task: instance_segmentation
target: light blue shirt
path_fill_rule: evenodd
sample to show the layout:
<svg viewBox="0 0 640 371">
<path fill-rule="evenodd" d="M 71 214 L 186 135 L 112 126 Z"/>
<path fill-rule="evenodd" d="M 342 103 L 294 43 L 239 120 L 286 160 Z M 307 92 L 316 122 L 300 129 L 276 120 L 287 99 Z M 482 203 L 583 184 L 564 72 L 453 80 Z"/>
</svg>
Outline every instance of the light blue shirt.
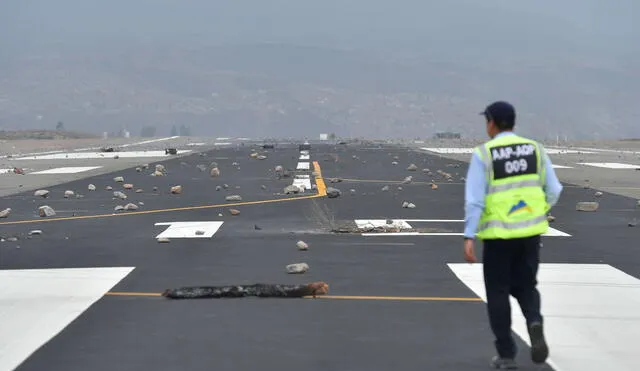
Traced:
<svg viewBox="0 0 640 371">
<path fill-rule="evenodd" d="M 471 159 L 467 174 L 465 186 L 465 223 L 464 236 L 468 238 L 475 238 L 480 218 L 485 206 L 485 196 L 488 189 L 488 181 L 486 178 L 485 165 L 481 158 L 474 152 Z M 542 150 L 542 160 L 546 170 L 545 185 L 543 189 L 545 193 L 547 202 L 551 207 L 556 204 L 563 189 L 563 187 L 559 181 L 553 168 L 552 163 L 545 150 L 541 146 Z M 514 132 L 502 132 L 495 137 L 499 137 L 509 135 L 514 135 Z"/>
</svg>

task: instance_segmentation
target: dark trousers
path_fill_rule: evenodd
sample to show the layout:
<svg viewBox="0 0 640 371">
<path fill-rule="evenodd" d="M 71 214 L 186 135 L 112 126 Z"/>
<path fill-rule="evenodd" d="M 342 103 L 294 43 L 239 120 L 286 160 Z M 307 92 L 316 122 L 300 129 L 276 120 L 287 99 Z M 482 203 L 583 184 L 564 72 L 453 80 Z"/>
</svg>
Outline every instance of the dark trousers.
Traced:
<svg viewBox="0 0 640 371">
<path fill-rule="evenodd" d="M 510 295 L 517 299 L 528 325 L 535 321 L 542 322 L 542 317 L 540 313 L 540 297 L 537 287 L 537 274 L 539 262 L 540 236 L 506 240 L 483 240 L 483 266 L 489 322 L 496 339 L 495 344 L 499 357 L 514 358 L 517 352 L 517 348 L 511 334 L 511 316 Z"/>
</svg>

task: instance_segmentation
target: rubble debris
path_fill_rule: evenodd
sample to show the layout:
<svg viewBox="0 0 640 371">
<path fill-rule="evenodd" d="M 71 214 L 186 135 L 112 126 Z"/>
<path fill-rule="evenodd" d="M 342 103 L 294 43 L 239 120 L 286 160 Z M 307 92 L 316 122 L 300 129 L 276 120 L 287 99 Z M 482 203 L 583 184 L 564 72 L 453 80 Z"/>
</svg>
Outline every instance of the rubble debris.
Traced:
<svg viewBox="0 0 640 371">
<path fill-rule="evenodd" d="M 124 189 L 128 189 L 129 190 L 134 188 L 133 184 L 124 184 L 123 187 Z"/>
<path fill-rule="evenodd" d="M 1 211 L 0 212 L 0 218 L 7 218 L 9 216 L 12 209 L 11 208 L 7 208 Z"/>
<path fill-rule="evenodd" d="M 410 209 L 416 208 L 416 205 L 412 203 L 408 202 L 404 201 L 406 202 L 403 202 L 402 207 L 405 208 L 412 208 Z"/>
<path fill-rule="evenodd" d="M 254 230 L 261 230 L 263 229 L 256 224 L 254 224 Z"/>
<path fill-rule="evenodd" d="M 223 188 L 219 185 L 217 185 L 215 188 L 216 191 L 219 191 Z"/>
<path fill-rule="evenodd" d="M 386 185 L 382 187 L 381 191 L 385 192 L 389 191 L 389 187 L 390 186 Z"/>
<path fill-rule="evenodd" d="M 296 245 L 298 249 L 299 250 L 304 251 L 308 250 L 309 247 L 307 243 L 301 240 L 297 242 Z"/>
<path fill-rule="evenodd" d="M 124 210 L 128 211 L 131 210 L 138 210 L 138 205 L 131 203 L 129 203 L 124 206 Z"/>
<path fill-rule="evenodd" d="M 603 196 L 603 192 L 597 191 L 599 192 L 595 192 L 594 196 L 597 197 L 599 197 Z"/>
<path fill-rule="evenodd" d="M 156 186 L 154 186 L 152 190 L 154 191 L 152 192 L 157 192 L 158 191 L 158 187 Z"/>
<path fill-rule="evenodd" d="M 142 168 L 140 167 L 136 167 L 136 172 L 142 172 Z"/>
<path fill-rule="evenodd" d="M 430 169 L 426 168 L 425 168 L 421 170 L 423 171 L 421 172 L 426 173 L 431 173 Z"/>
<path fill-rule="evenodd" d="M 431 183 L 431 189 L 433 190 L 437 190 L 438 188 L 438 187 L 435 183 Z"/>
<path fill-rule="evenodd" d="M 160 164 L 156 164 L 155 167 L 155 171 L 165 173 L 166 171 L 166 169 L 164 165 Z"/>
<path fill-rule="evenodd" d="M 157 238 L 157 242 L 160 243 L 169 243 L 170 241 L 170 239 L 166 237 L 160 237 L 162 238 Z"/>
<path fill-rule="evenodd" d="M 229 187 L 229 185 L 227 184 L 223 184 L 223 188 L 226 189 L 230 188 Z"/>
<path fill-rule="evenodd" d="M 329 181 L 331 183 L 339 183 L 343 181 L 341 178 L 330 178 Z"/>
<path fill-rule="evenodd" d="M 207 168 L 206 165 L 202 164 L 198 164 L 197 166 L 196 164 L 196 167 L 199 171 L 204 172 L 208 169 Z"/>
<path fill-rule="evenodd" d="M 263 155 L 260 155 L 258 156 L 257 157 L 258 160 L 263 160 L 267 159 L 267 156 Z"/>
<path fill-rule="evenodd" d="M 56 214 L 54 210 L 54 209 L 47 205 L 44 205 L 39 207 L 39 213 L 40 217 L 46 217 L 55 216 Z"/>
<path fill-rule="evenodd" d="M 227 201 L 242 201 L 242 197 L 239 195 L 228 195 L 230 196 L 226 196 L 225 199 Z"/>
<path fill-rule="evenodd" d="M 32 230 L 28 232 L 29 237 L 30 236 L 37 235 L 42 235 L 42 230 Z"/>
<path fill-rule="evenodd" d="M 634 227 L 638 225 L 638 221 L 635 219 L 634 219 L 628 223 L 629 228 L 630 227 Z"/>
<path fill-rule="evenodd" d="M 124 178 L 121 176 L 117 176 L 119 177 L 114 177 L 113 180 L 115 182 L 122 183 L 124 182 Z"/>
<path fill-rule="evenodd" d="M 122 200 L 123 200 L 127 199 L 127 195 L 120 191 L 114 191 L 113 194 L 113 196 Z"/>
<path fill-rule="evenodd" d="M 25 174 L 23 169 L 22 168 L 14 167 L 13 169 L 13 173 L 21 175 L 24 175 Z"/>
<path fill-rule="evenodd" d="M 396 161 L 394 161 L 390 164 L 394 165 L 398 165 L 398 162 Z"/>
<path fill-rule="evenodd" d="M 402 180 L 401 184 L 407 184 L 411 183 L 413 179 L 412 176 L 408 176 L 406 177 L 405 177 L 403 181 Z"/>
<path fill-rule="evenodd" d="M 44 190 L 40 189 L 42 190 L 37 190 L 34 192 L 34 196 L 37 196 L 45 198 L 48 197 L 49 193 L 49 191 L 48 190 Z"/>
<path fill-rule="evenodd" d="M 109 191 L 113 190 L 113 187 L 109 186 L 105 186 L 105 190 Z"/>
<path fill-rule="evenodd" d="M 576 211 L 593 212 L 599 209 L 599 203 L 597 202 L 578 202 L 576 206 Z"/>
<path fill-rule="evenodd" d="M 229 211 L 232 216 L 236 216 L 240 214 L 240 211 L 236 209 L 229 209 Z"/>
<path fill-rule="evenodd" d="M 89 184 L 87 188 L 90 191 L 94 191 L 96 190 L 96 186 L 93 184 Z"/>
<path fill-rule="evenodd" d="M 286 272 L 290 274 L 302 274 L 308 271 L 310 269 L 309 268 L 308 264 L 304 263 L 293 263 L 295 264 L 290 264 L 286 266 Z"/>
<path fill-rule="evenodd" d="M 162 172 L 157 170 L 155 171 L 150 175 L 153 176 L 162 176 L 165 174 Z"/>
<path fill-rule="evenodd" d="M 178 186 L 172 186 L 170 189 L 170 193 L 173 194 L 180 194 L 182 191 L 182 186 L 180 185 L 176 185 Z"/>
<path fill-rule="evenodd" d="M 267 189 L 266 185 L 262 185 L 259 187 L 263 190 L 266 190 Z"/>
<path fill-rule="evenodd" d="M 114 211 L 123 211 L 125 209 L 124 206 L 120 205 L 118 205 L 114 207 Z"/>
<path fill-rule="evenodd" d="M 547 221 L 550 222 L 554 222 L 556 218 L 555 217 L 551 215 L 547 215 Z"/>
<path fill-rule="evenodd" d="M 289 185 L 284 188 L 283 193 L 288 195 L 289 194 L 296 194 L 300 192 L 301 192 L 301 190 L 298 186 L 294 185 Z"/>
<path fill-rule="evenodd" d="M 399 186 L 397 188 L 398 191 L 402 191 L 403 189 L 403 187 Z"/>
<path fill-rule="evenodd" d="M 326 190 L 327 196 L 329 198 L 337 198 L 341 196 L 341 191 L 338 189 L 332 187 L 328 187 Z"/>
<path fill-rule="evenodd" d="M 412 163 L 413 164 L 411 164 L 407 167 L 407 171 L 416 171 L 418 169 L 416 165 Z"/>
<path fill-rule="evenodd" d="M 64 198 L 68 198 L 75 195 L 75 193 L 71 190 L 66 190 L 64 193 Z"/>
<path fill-rule="evenodd" d="M 350 189 L 350 194 L 352 195 L 356 195 L 356 190 L 354 189 Z"/>
<path fill-rule="evenodd" d="M 143 189 L 137 189 L 136 188 L 135 193 L 143 193 L 144 192 Z"/>
<path fill-rule="evenodd" d="M 314 282 L 309 284 L 297 285 L 270 284 L 234 285 L 236 286 L 212 286 L 190 287 L 183 287 L 175 289 L 168 289 L 163 292 L 162 296 L 172 299 L 189 299 L 212 298 L 218 298 L 265 297 L 284 298 L 301 298 L 310 296 L 314 297 L 328 294 L 329 286 L 323 282 Z"/>
<path fill-rule="evenodd" d="M 218 177 L 220 176 L 220 172 L 218 168 L 216 167 L 215 167 L 210 170 L 210 176 L 213 177 Z"/>
<path fill-rule="evenodd" d="M 218 167 L 218 163 L 214 161 L 215 162 L 211 162 L 209 166 L 211 168 L 216 168 Z"/>
<path fill-rule="evenodd" d="M 145 170 L 149 168 L 149 164 L 143 164 L 142 167 L 143 170 Z"/>
</svg>

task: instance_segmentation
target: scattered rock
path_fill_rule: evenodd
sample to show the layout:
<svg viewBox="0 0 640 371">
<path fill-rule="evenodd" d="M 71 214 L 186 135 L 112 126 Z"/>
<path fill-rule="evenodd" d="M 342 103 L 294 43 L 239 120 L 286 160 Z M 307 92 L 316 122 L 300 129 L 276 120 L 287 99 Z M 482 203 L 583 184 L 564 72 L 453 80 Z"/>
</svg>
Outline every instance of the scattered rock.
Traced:
<svg viewBox="0 0 640 371">
<path fill-rule="evenodd" d="M 258 156 L 257 157 L 258 160 L 263 160 L 267 159 L 267 156 L 263 155 L 260 155 Z"/>
<path fill-rule="evenodd" d="M 7 208 L 1 211 L 0 212 L 0 218 L 7 218 L 9 215 L 12 209 L 11 208 Z"/>
<path fill-rule="evenodd" d="M 338 189 L 332 187 L 328 187 L 326 190 L 327 196 L 329 198 L 336 198 L 341 196 L 341 191 Z"/>
<path fill-rule="evenodd" d="M 144 192 L 143 189 L 137 189 L 136 188 L 135 193 L 143 193 Z"/>
<path fill-rule="evenodd" d="M 143 167 L 141 168 L 145 170 L 149 168 L 149 164 L 144 164 L 141 166 Z"/>
<path fill-rule="evenodd" d="M 156 164 L 155 167 L 156 172 L 160 172 L 162 173 L 166 172 L 166 169 L 164 165 L 160 164 Z"/>
<path fill-rule="evenodd" d="M 220 172 L 218 168 L 216 167 L 215 167 L 211 169 L 210 174 L 211 177 L 218 177 L 220 176 Z"/>
<path fill-rule="evenodd" d="M 142 168 L 140 167 L 136 167 L 136 172 L 142 172 Z"/>
<path fill-rule="evenodd" d="M 229 187 L 229 185 L 227 184 L 223 184 L 223 188 L 226 189 L 230 188 Z"/>
<path fill-rule="evenodd" d="M 406 202 L 403 202 L 402 207 L 405 208 L 410 208 L 412 209 L 416 207 L 416 205 L 412 203 L 408 202 L 404 201 Z"/>
<path fill-rule="evenodd" d="M 157 192 L 158 191 L 158 187 L 156 186 L 154 186 L 152 190 L 154 191 L 152 192 Z"/>
<path fill-rule="evenodd" d="M 597 193 L 596 191 L 595 195 L 594 193 L 595 197 L 599 197 L 603 196 L 603 192 L 598 191 Z"/>
<path fill-rule="evenodd" d="M 93 184 L 89 184 L 87 188 L 88 188 L 89 191 L 94 191 L 96 190 L 96 186 Z"/>
<path fill-rule="evenodd" d="M 139 207 L 135 204 L 131 203 L 128 203 L 128 204 L 124 206 L 124 210 L 128 211 L 131 210 L 138 210 Z"/>
<path fill-rule="evenodd" d="M 576 206 L 576 210 L 579 211 L 591 212 L 596 211 L 599 207 L 599 203 L 597 202 L 578 202 Z"/>
<path fill-rule="evenodd" d="M 630 227 L 634 227 L 638 225 L 638 223 L 636 219 L 633 220 L 628 223 L 629 228 Z"/>
<path fill-rule="evenodd" d="M 38 235 L 42 235 L 42 230 L 31 230 L 28 234 L 29 236 Z"/>
<path fill-rule="evenodd" d="M 157 171 L 155 171 L 150 175 L 155 176 L 162 176 L 164 175 L 163 172 L 159 171 L 155 170 Z"/>
<path fill-rule="evenodd" d="M 199 164 L 195 167 L 202 172 L 205 172 L 207 169 L 206 165 L 202 164 Z"/>
<path fill-rule="evenodd" d="M 267 189 L 266 185 L 261 185 L 261 187 L 259 187 L 263 190 L 266 190 Z"/>
<path fill-rule="evenodd" d="M 403 189 L 403 187 L 399 186 L 397 188 L 398 191 L 402 191 Z"/>
<path fill-rule="evenodd" d="M 209 166 L 209 167 L 213 168 L 217 168 L 218 167 L 218 163 L 216 162 L 211 162 Z"/>
<path fill-rule="evenodd" d="M 157 242 L 162 243 L 168 243 L 170 242 L 169 238 L 163 237 L 159 238 L 157 238 Z"/>
<path fill-rule="evenodd" d="M 302 250 L 304 251 L 308 250 L 309 247 L 307 243 L 301 240 L 297 242 L 296 245 L 298 249 L 298 250 Z"/>
<path fill-rule="evenodd" d="M 236 216 L 240 214 L 240 211 L 236 209 L 229 209 L 229 211 L 232 216 Z"/>
<path fill-rule="evenodd" d="M 331 183 L 339 183 L 343 181 L 341 178 L 330 178 L 329 181 Z"/>
<path fill-rule="evenodd" d="M 134 184 L 124 184 L 123 187 L 125 189 L 132 189 L 134 188 L 133 185 Z"/>
<path fill-rule="evenodd" d="M 386 185 L 382 187 L 381 191 L 385 192 L 389 191 L 389 187 L 390 186 Z"/>
<path fill-rule="evenodd" d="M 426 168 L 422 169 L 422 172 L 425 173 L 430 173 L 431 171 L 429 170 L 431 169 Z"/>
<path fill-rule="evenodd" d="M 107 186 L 106 185 L 105 190 L 109 191 L 113 190 L 113 187 L 109 186 Z"/>
<path fill-rule="evenodd" d="M 554 222 L 556 218 L 554 216 L 550 215 L 547 216 L 547 221 L 550 222 Z"/>
<path fill-rule="evenodd" d="M 119 177 L 115 177 L 113 178 L 114 182 L 122 183 L 124 182 L 124 178 L 121 176 L 117 176 Z"/>
<path fill-rule="evenodd" d="M 37 196 L 45 198 L 48 197 L 49 193 L 49 191 L 47 190 L 37 190 L 34 192 L 34 196 Z"/>
<path fill-rule="evenodd" d="M 114 191 L 113 194 L 113 196 L 122 200 L 123 200 L 127 199 L 127 195 L 120 191 Z"/>
<path fill-rule="evenodd" d="M 251 159 L 252 158 L 256 158 L 258 157 L 258 153 L 254 152 L 250 154 Z"/>
<path fill-rule="evenodd" d="M 173 194 L 180 194 L 182 191 L 182 187 L 181 185 L 177 185 L 170 188 L 170 192 Z"/>
<path fill-rule="evenodd" d="M 75 193 L 71 190 L 66 190 L 64 193 L 64 198 L 68 198 L 75 195 Z"/>
<path fill-rule="evenodd" d="M 414 164 L 413 163 L 411 164 L 407 167 L 407 171 L 415 171 L 419 168 Z"/>
<path fill-rule="evenodd" d="M 283 193 L 288 195 L 289 194 L 296 194 L 302 191 L 301 190 L 298 186 L 293 185 L 289 185 L 284 188 Z"/>
<path fill-rule="evenodd" d="M 433 190 L 437 190 L 438 188 L 438 186 L 434 183 L 431 184 L 431 189 Z"/>
<path fill-rule="evenodd" d="M 123 211 L 125 209 L 124 206 L 120 205 L 118 205 L 114 207 L 114 211 Z"/>
<path fill-rule="evenodd" d="M 55 216 L 56 214 L 54 210 L 54 209 L 47 205 L 46 205 L 39 207 L 39 213 L 40 217 L 48 217 Z"/>
<path fill-rule="evenodd" d="M 242 201 L 242 197 L 239 195 L 228 195 L 230 196 L 226 196 L 225 199 L 227 201 Z"/>
<path fill-rule="evenodd" d="M 402 180 L 401 184 L 407 184 L 411 183 L 413 178 L 411 177 L 413 176 L 409 176 L 405 177 L 403 181 Z"/>
<path fill-rule="evenodd" d="M 219 191 L 223 188 L 221 186 L 217 185 L 215 188 L 216 191 Z"/>
<path fill-rule="evenodd" d="M 294 263 L 296 264 L 291 264 L 286 266 L 286 272 L 290 274 L 301 274 L 306 272 L 309 270 L 309 266 L 305 263 Z"/>
<path fill-rule="evenodd" d="M 356 190 L 354 189 L 350 189 L 350 193 L 351 195 L 355 195 L 356 194 Z"/>
<path fill-rule="evenodd" d="M 398 162 L 396 161 L 394 161 L 390 164 L 394 165 L 398 165 Z"/>
</svg>

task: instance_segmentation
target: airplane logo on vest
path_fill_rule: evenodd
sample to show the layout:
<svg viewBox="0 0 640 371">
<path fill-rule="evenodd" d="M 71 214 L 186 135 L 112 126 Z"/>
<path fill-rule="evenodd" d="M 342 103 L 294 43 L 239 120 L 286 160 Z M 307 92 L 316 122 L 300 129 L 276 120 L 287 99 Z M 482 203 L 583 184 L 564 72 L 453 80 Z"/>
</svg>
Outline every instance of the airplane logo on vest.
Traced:
<svg viewBox="0 0 640 371">
<path fill-rule="evenodd" d="M 523 200 L 520 200 L 517 204 L 513 205 L 507 215 L 510 216 L 514 214 L 520 214 L 525 211 L 532 213 L 533 211 L 531 207 Z"/>
<path fill-rule="evenodd" d="M 535 150 L 535 146 L 532 144 L 518 144 L 520 145 L 515 145 L 515 149 L 509 146 L 507 147 L 496 148 L 492 149 L 492 158 L 499 160 L 506 159 L 510 159 L 512 155 L 519 158 L 519 157 L 526 156 L 533 154 Z"/>
</svg>

